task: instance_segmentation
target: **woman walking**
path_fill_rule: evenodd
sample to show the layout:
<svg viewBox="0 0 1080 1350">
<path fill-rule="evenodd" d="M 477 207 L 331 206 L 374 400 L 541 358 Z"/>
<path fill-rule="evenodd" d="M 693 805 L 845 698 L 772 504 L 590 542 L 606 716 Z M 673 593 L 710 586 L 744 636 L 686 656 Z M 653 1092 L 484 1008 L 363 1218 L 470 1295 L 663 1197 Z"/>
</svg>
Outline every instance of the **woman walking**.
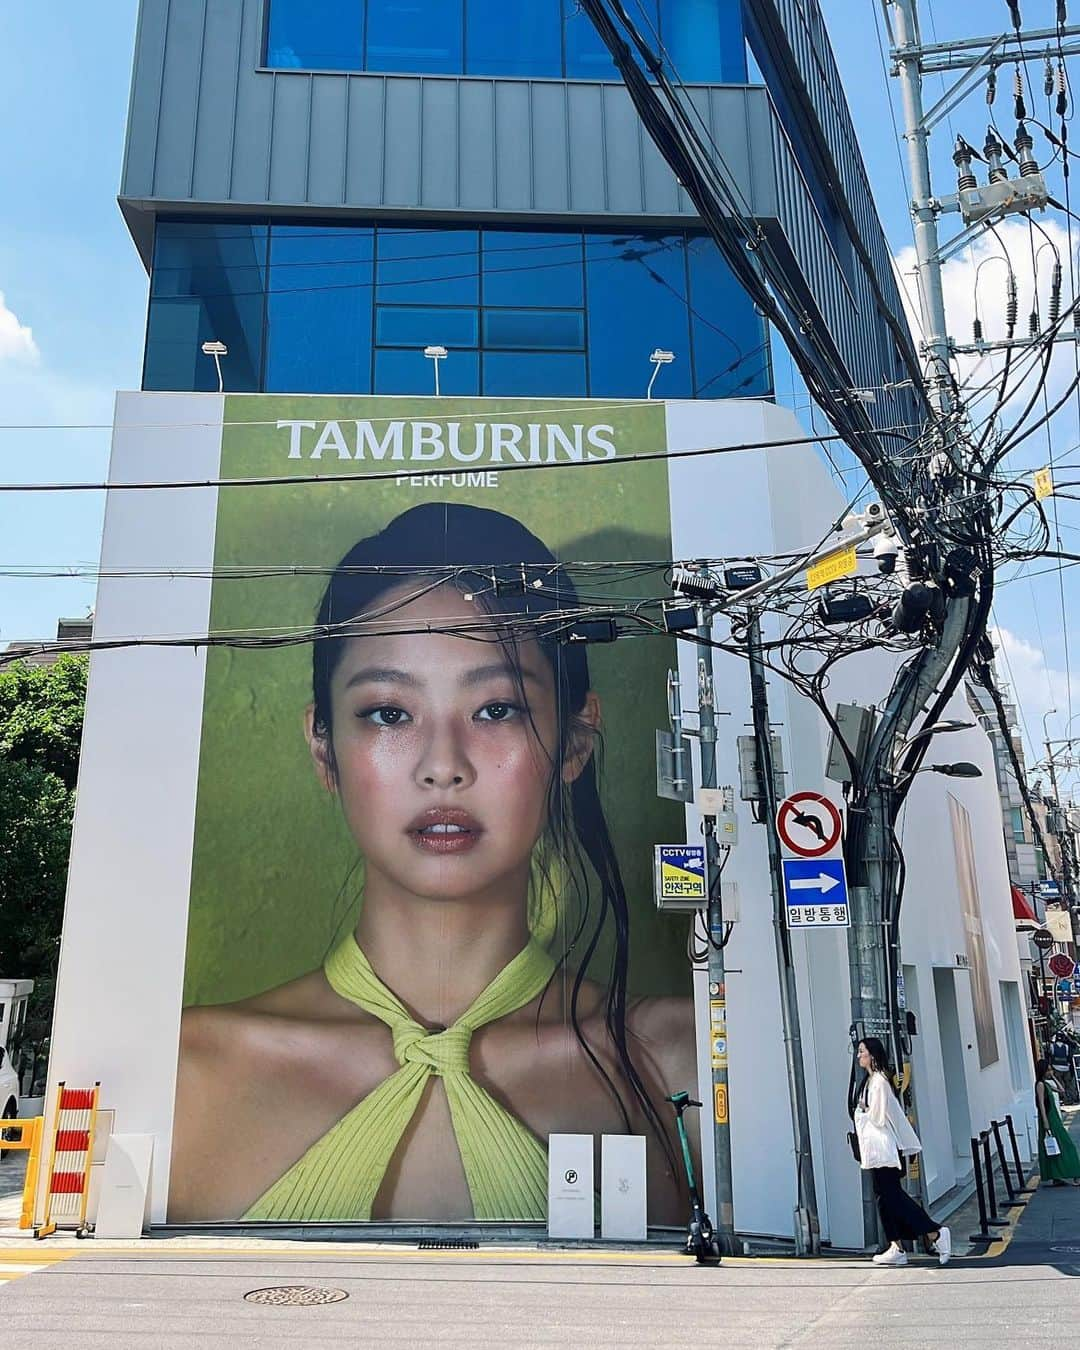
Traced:
<svg viewBox="0 0 1080 1350">
<path fill-rule="evenodd" d="M 1080 1156 L 1063 1122 L 1060 1111 L 1060 1092 L 1049 1063 L 1046 1059 L 1039 1059 L 1036 1065 L 1036 1079 L 1035 1094 L 1040 1126 L 1038 1157 L 1042 1181 L 1059 1187 L 1069 1182 L 1074 1185 L 1080 1184 Z"/>
<path fill-rule="evenodd" d="M 866 1038 L 858 1044 L 858 1063 L 867 1075 L 860 1091 L 854 1116 L 861 1168 L 871 1171 L 880 1219 L 889 1247 L 872 1258 L 875 1264 L 886 1266 L 905 1266 L 908 1258 L 901 1243 L 923 1237 L 932 1245 L 941 1265 L 947 1264 L 951 1254 L 951 1234 L 948 1228 L 935 1222 L 901 1186 L 902 1155 L 921 1151 L 921 1144 L 891 1087 L 892 1072 L 885 1046 L 878 1038 Z"/>
</svg>

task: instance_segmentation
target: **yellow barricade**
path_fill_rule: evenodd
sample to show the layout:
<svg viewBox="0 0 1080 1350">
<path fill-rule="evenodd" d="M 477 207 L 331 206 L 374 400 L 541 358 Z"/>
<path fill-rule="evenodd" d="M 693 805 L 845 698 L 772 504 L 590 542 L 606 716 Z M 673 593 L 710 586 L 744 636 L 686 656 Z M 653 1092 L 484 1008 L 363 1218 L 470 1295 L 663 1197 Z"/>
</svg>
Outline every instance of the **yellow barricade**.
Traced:
<svg viewBox="0 0 1080 1350">
<path fill-rule="evenodd" d="M 40 1167 L 44 1117 L 8 1121 L 0 1132 L 0 1148 L 4 1151 L 28 1151 L 29 1155 L 24 1182 L 21 1213 L 18 1226 L 21 1230 L 33 1227 L 33 1207 Z M 17 1132 L 18 1138 L 11 1137 Z"/>
</svg>

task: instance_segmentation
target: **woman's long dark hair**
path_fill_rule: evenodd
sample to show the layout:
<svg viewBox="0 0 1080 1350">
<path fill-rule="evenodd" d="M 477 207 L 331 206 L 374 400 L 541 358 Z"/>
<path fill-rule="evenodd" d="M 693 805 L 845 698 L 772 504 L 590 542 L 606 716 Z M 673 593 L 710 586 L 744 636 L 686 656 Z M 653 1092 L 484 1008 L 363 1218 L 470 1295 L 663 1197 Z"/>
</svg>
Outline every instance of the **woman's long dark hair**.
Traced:
<svg viewBox="0 0 1080 1350">
<path fill-rule="evenodd" d="M 342 559 L 332 575 L 319 607 L 317 623 L 322 633 L 313 643 L 314 731 L 324 742 L 333 771 L 331 680 L 350 633 L 340 628 L 378 609 L 380 597 L 406 580 L 414 581 L 417 592 L 450 581 L 489 616 L 506 615 L 507 626 L 494 625 L 482 636 L 500 643 L 527 709 L 513 634 L 523 620 L 536 620 L 529 628 L 554 673 L 559 744 L 552 757 L 545 842 L 567 872 L 580 909 L 568 927 L 563 960 L 580 944 L 578 968 L 573 980 L 570 1014 L 575 1035 L 616 1101 L 628 1131 L 632 1128 L 623 1098 L 583 1033 L 577 1006 L 586 971 L 607 926 L 613 929 L 614 949 L 604 1018 L 624 1077 L 670 1157 L 668 1136 L 631 1054 L 626 1029 L 629 941 L 628 903 L 621 872 L 599 796 L 595 752 L 569 787 L 562 782 L 561 765 L 579 738 L 597 734 L 581 717 L 591 685 L 585 643 L 560 641 L 557 613 L 578 608 L 576 589 L 547 547 L 518 521 L 498 511 L 457 503 L 425 503 L 403 512 L 379 533 L 360 540 Z M 598 906 L 582 859 L 587 859 L 599 887 Z"/>
</svg>

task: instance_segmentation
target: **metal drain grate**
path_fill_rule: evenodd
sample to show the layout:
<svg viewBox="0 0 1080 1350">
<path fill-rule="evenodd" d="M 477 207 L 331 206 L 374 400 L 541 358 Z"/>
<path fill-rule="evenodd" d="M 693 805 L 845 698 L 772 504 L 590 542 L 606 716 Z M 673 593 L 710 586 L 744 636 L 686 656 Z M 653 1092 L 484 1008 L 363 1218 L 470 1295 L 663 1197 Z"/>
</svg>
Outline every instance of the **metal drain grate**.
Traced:
<svg viewBox="0 0 1080 1350">
<path fill-rule="evenodd" d="M 337 1303 L 350 1297 L 347 1292 L 339 1289 L 302 1285 L 274 1286 L 252 1290 L 244 1295 L 244 1300 L 263 1305 L 280 1306 L 317 1306 Z"/>
<path fill-rule="evenodd" d="M 436 1239 L 426 1239 L 418 1242 L 418 1250 L 472 1250 L 480 1248 L 477 1241 L 449 1239 L 444 1240 Z"/>
</svg>

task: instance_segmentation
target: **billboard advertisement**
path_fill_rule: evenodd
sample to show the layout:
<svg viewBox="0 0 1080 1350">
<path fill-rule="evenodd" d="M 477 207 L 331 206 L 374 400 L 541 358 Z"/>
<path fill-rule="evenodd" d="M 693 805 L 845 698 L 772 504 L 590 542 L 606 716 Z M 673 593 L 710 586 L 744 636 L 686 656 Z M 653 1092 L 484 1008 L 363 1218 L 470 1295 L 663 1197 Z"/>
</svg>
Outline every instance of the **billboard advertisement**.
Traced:
<svg viewBox="0 0 1080 1350">
<path fill-rule="evenodd" d="M 651 892 L 652 844 L 683 836 L 682 808 L 655 797 L 652 727 L 663 724 L 670 639 L 587 645 L 570 634 L 566 616 L 594 602 L 632 604 L 663 593 L 663 561 L 672 555 L 665 465 L 566 471 L 561 467 L 654 449 L 664 440 L 664 408 L 454 404 L 452 416 L 418 399 L 226 398 L 215 530 L 209 628 L 251 645 L 212 647 L 206 660 L 168 1210 L 169 1221 L 543 1220 L 546 1208 L 548 1134 L 633 1132 L 648 1137 L 653 1222 L 676 1222 L 684 1211 L 666 1137 L 664 1094 L 693 1082 L 695 1052 L 685 925 L 655 914 Z"/>
<path fill-rule="evenodd" d="M 767 404 L 127 393 L 118 396 L 50 1067 L 50 1085 L 102 1083 L 103 1115 L 114 1131 L 154 1141 L 147 1222 L 544 1222 L 549 1135 L 586 1134 L 607 1134 L 646 1138 L 649 1223 L 685 1223 L 685 1194 L 672 1155 L 665 1094 L 686 1088 L 709 1102 L 708 977 L 690 961 L 690 915 L 657 912 L 653 896 L 654 847 L 700 842 L 696 809 L 656 797 L 655 731 L 668 726 L 667 670 L 677 668 L 691 712 L 699 673 L 695 645 L 663 635 L 656 622 L 672 558 L 759 555 L 812 536 L 834 497 L 790 414 Z M 783 1077 L 780 1034 L 761 1031 L 762 1000 L 735 970 L 728 1005 L 733 1093 L 759 1114 L 741 1134 L 747 1205 L 764 1193 L 750 1182 L 786 1144 L 784 1119 L 756 1091 L 762 1061 Z M 773 955 L 765 854 L 747 822 L 748 839 L 724 870 L 744 891 L 738 968 Z M 716 652 L 717 708 L 732 715 L 718 750 L 721 783 L 738 781 L 735 730 L 746 718 L 746 673 L 738 656 Z M 778 1186 L 754 1222 L 776 1232 L 790 1207 Z M 618 641 L 582 622 L 599 607 L 622 614 Z M 712 1149 L 704 1149 L 699 1174 L 712 1193 Z M 788 448 L 745 452 L 765 440 Z"/>
</svg>

